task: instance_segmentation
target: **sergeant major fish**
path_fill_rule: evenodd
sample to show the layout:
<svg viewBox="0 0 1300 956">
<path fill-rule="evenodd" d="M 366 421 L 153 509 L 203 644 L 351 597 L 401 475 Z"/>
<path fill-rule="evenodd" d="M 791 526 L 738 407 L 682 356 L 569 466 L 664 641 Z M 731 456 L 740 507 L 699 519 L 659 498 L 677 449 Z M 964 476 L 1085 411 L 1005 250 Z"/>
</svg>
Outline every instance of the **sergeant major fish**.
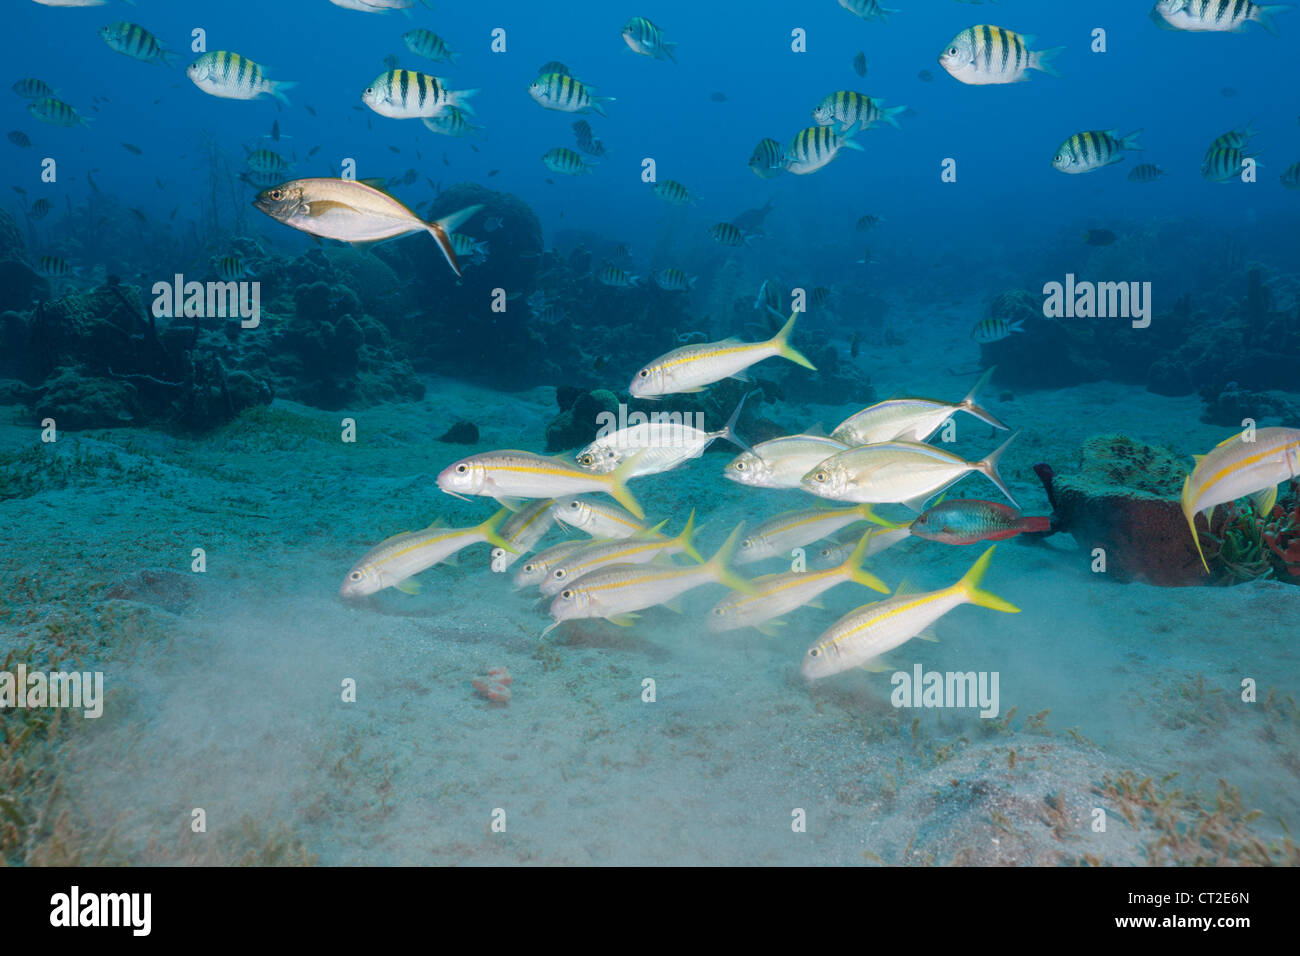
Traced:
<svg viewBox="0 0 1300 956">
<path fill-rule="evenodd" d="M 843 147 L 861 151 L 862 147 L 852 139 L 858 130 L 856 124 L 837 134 L 830 126 L 814 126 L 806 128 L 796 135 L 786 153 L 786 170 L 797 175 L 804 175 L 820 170 L 836 158 Z"/>
<path fill-rule="evenodd" d="M 659 59 L 665 59 L 676 62 L 672 51 L 678 44 L 665 39 L 660 28 L 644 17 L 632 17 L 624 26 L 622 36 L 627 45 L 634 53 Z"/>
<path fill-rule="evenodd" d="M 1242 32 L 1248 22 L 1255 21 L 1269 33 L 1276 34 L 1276 29 L 1272 22 L 1272 16 L 1290 9 L 1288 4 L 1259 5 L 1249 0 L 1158 0 L 1151 12 L 1152 19 L 1164 29 L 1198 32 Z"/>
<path fill-rule="evenodd" d="M 1103 131 L 1086 131 L 1075 134 L 1062 143 L 1052 161 L 1053 168 L 1067 174 L 1080 174 L 1090 172 L 1120 162 L 1124 159 L 1122 151 L 1144 149 L 1138 143 L 1139 130 L 1118 138 L 1115 129 Z"/>
<path fill-rule="evenodd" d="M 265 94 L 273 97 L 285 106 L 291 105 L 285 91 L 296 86 L 296 81 L 273 81 L 266 77 L 263 68 L 258 64 L 237 53 L 222 50 L 205 53 L 187 67 L 186 74 L 200 90 L 216 97 L 243 100 L 251 100 Z"/>
<path fill-rule="evenodd" d="M 592 88 L 567 74 L 550 73 L 539 76 L 529 87 L 529 94 L 538 104 L 548 109 L 574 113 L 593 111 L 601 115 L 607 115 L 602 104 L 614 101 L 613 97 L 595 96 Z"/>
<path fill-rule="evenodd" d="M 475 113 L 468 100 L 480 91 L 476 89 L 454 91 L 446 89 L 438 78 L 418 71 L 395 69 L 380 74 L 362 93 L 362 101 L 375 112 L 390 119 L 435 118 L 450 107 L 471 115 Z"/>
<path fill-rule="evenodd" d="M 1021 35 L 997 26 L 977 25 L 962 31 L 953 38 L 938 59 L 941 66 L 958 81 L 970 85 L 983 85 L 1013 83 L 1028 79 L 1028 70 L 1038 70 L 1054 76 L 1058 76 L 1050 61 L 1064 46 L 1035 52 L 1028 49 L 1036 41 L 1032 35 Z"/>
</svg>

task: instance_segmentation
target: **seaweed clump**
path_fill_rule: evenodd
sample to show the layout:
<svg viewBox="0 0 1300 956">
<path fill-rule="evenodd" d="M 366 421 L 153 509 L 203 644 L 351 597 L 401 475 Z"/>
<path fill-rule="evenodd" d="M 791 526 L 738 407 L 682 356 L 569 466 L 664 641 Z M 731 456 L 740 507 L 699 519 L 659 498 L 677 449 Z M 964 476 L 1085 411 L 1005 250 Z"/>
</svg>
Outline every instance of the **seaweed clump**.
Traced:
<svg viewBox="0 0 1300 956">
<path fill-rule="evenodd" d="M 1236 502 L 1225 505 L 1224 523 L 1218 534 L 1206 532 L 1202 535 L 1212 544 L 1206 555 L 1207 561 L 1216 569 L 1218 582 L 1230 585 L 1261 579 L 1272 578 L 1300 585 L 1300 494 L 1293 480 L 1288 498 L 1263 513 L 1248 499 L 1243 505 Z"/>
</svg>

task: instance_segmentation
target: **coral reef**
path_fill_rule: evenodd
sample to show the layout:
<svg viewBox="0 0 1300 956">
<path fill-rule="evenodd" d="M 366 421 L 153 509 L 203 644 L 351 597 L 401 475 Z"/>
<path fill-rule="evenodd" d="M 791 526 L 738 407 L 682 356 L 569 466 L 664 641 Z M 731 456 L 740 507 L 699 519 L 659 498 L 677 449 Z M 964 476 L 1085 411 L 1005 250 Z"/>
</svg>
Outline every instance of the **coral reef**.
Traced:
<svg viewBox="0 0 1300 956">
<path fill-rule="evenodd" d="M 1244 419 L 1291 421 L 1300 419 L 1300 409 L 1276 393 L 1249 391 L 1234 382 L 1207 385 L 1199 390 L 1205 406 L 1201 416 L 1203 422 L 1233 428 L 1240 428 Z"/>
<path fill-rule="evenodd" d="M 1216 573 L 1216 581 L 1230 585 L 1261 578 L 1275 578 L 1281 581 L 1300 584 L 1300 486 L 1294 481 L 1288 485 L 1288 494 L 1265 514 L 1258 512 L 1250 501 L 1243 504 L 1233 502 L 1223 506 L 1222 524 L 1218 533 L 1210 532 L 1202 534 L 1207 541 L 1206 558 Z"/>
<path fill-rule="evenodd" d="M 1207 582 L 1179 500 L 1183 478 L 1188 469 L 1175 453 L 1118 435 L 1096 436 L 1083 443 L 1077 473 L 1055 477 L 1052 483 L 1055 508 L 1053 528 L 1071 533 L 1087 552 L 1099 547 L 1105 550 L 1107 574 L 1120 581 L 1141 581 L 1162 586 L 1190 586 Z"/>
</svg>

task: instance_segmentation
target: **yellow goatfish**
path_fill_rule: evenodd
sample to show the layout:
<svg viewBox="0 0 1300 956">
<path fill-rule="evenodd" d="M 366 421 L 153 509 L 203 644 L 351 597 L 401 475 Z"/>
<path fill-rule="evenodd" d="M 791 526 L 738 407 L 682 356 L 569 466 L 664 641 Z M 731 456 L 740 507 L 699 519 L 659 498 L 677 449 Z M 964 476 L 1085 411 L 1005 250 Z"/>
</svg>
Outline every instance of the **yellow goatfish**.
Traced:
<svg viewBox="0 0 1300 956">
<path fill-rule="evenodd" d="M 557 521 L 581 531 L 593 538 L 626 538 L 647 530 L 645 525 L 637 520 L 632 514 L 619 506 L 605 501 L 577 496 L 570 496 L 556 500 L 552 506 L 552 513 Z"/>
<path fill-rule="evenodd" d="M 747 344 L 735 339 L 727 339 L 719 342 L 691 344 L 674 350 L 658 358 L 638 371 L 628 387 L 632 397 L 653 398 L 671 394 L 703 391 L 704 387 L 727 378 L 749 380 L 744 370 L 769 357 L 780 356 L 811 370 L 817 370 L 811 362 L 788 343 L 798 314 L 793 312 L 785 325 L 771 340 Z"/>
<path fill-rule="evenodd" d="M 550 571 L 551 567 L 571 552 L 596 542 L 585 539 L 581 540 L 561 542 L 527 559 L 514 576 L 513 585 L 517 589 L 533 585 L 540 585 Z"/>
<path fill-rule="evenodd" d="M 1186 518 L 1205 570 L 1209 571 L 1195 525 L 1195 514 L 1205 512 L 1208 525 L 1215 507 L 1242 497 L 1254 496 L 1259 513 L 1267 514 L 1275 503 L 1278 484 L 1300 475 L 1300 428 L 1267 427 L 1255 430 L 1252 441 L 1247 439 L 1248 431 L 1226 439 L 1206 455 L 1194 456 L 1196 464 L 1191 474 L 1185 478 L 1181 499 L 1182 510 Z"/>
<path fill-rule="evenodd" d="M 391 586 L 411 595 L 419 592 L 419 583 L 411 580 L 412 576 L 454 555 L 467 546 L 481 542 L 487 542 L 510 551 L 515 549 L 496 533 L 509 511 L 502 510 L 478 526 L 460 529 L 449 529 L 435 524 L 426 529 L 391 536 L 369 551 L 350 571 L 340 588 L 339 595 L 346 598 L 363 597 Z"/>
<path fill-rule="evenodd" d="M 502 573 L 533 548 L 554 524 L 552 509 L 554 502 L 549 499 L 542 499 L 531 503 L 510 515 L 501 527 L 498 534 L 513 548 L 513 553 L 502 547 L 494 547 L 491 554 L 489 567 L 495 572 Z"/>
<path fill-rule="evenodd" d="M 835 567 L 818 571 L 794 571 L 756 577 L 750 582 L 755 591 L 753 595 L 731 594 L 713 608 L 708 621 L 710 632 L 722 632 L 750 626 L 767 635 L 774 635 L 783 622 L 778 619 L 780 615 L 817 601 L 821 594 L 846 581 L 851 581 L 888 595 L 889 589 L 881 580 L 861 567 L 875 529 L 866 532 L 846 560 Z"/>
<path fill-rule="evenodd" d="M 931 592 L 902 594 L 861 607 L 844 616 L 819 637 L 807 651 L 802 664 L 802 675 L 809 680 L 821 679 L 864 664 L 920 634 L 930 625 L 959 605 L 970 604 L 1009 613 L 1018 613 L 1020 609 L 993 594 L 979 588 L 996 546 L 987 549 L 962 578 L 950 587 Z"/>
<path fill-rule="evenodd" d="M 551 498 L 591 491 L 602 491 L 613 497 L 637 518 L 644 518 L 644 511 L 625 485 L 625 481 L 635 474 L 642 452 L 638 452 L 626 459 L 610 474 L 597 474 L 564 460 L 517 450 L 500 450 L 476 454 L 452 463 L 437 476 L 437 484 L 445 492 L 458 497 L 473 495 L 492 497 L 510 507 L 510 499 Z"/>
<path fill-rule="evenodd" d="M 543 596 L 553 596 L 569 584 L 600 568 L 614 564 L 645 564 L 663 556 L 685 553 L 699 563 L 705 561 L 691 542 L 696 530 L 693 509 L 680 536 L 669 538 L 658 533 L 666 522 L 662 522 L 654 528 L 633 537 L 605 542 L 589 543 L 568 553 L 554 565 L 539 586 Z"/>
<path fill-rule="evenodd" d="M 359 181 L 336 178 L 308 178 L 287 182 L 260 192 L 252 203 L 256 208 L 285 225 L 313 235 L 351 243 L 384 241 L 425 230 L 433 236 L 447 261 L 457 275 L 461 274 L 450 235 L 482 207 L 475 205 L 427 223 L 390 194 Z"/>
<path fill-rule="evenodd" d="M 851 525 L 864 520 L 881 523 L 868 504 L 843 508 L 817 507 L 785 512 L 765 521 L 741 542 L 737 564 L 745 564 L 779 556 L 789 556 L 790 550 L 827 537 Z"/>
<path fill-rule="evenodd" d="M 735 529 L 709 561 L 697 566 L 677 568 L 657 565 L 615 564 L 591 572 L 568 586 L 555 597 L 549 610 L 554 622 L 544 630 L 543 635 L 568 619 L 601 617 L 621 626 L 629 626 L 637 616 L 633 612 L 672 601 L 685 592 L 709 583 L 717 583 L 748 594 L 753 590 L 749 583 L 729 569 L 730 559 L 739 543 L 744 527 L 742 523 Z"/>
</svg>

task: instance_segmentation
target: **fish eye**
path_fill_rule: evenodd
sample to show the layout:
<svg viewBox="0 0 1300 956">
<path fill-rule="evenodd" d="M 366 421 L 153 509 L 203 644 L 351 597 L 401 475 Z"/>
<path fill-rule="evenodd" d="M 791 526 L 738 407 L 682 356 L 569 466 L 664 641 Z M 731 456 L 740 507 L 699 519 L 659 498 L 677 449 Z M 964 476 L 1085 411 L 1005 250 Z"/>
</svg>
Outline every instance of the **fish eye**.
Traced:
<svg viewBox="0 0 1300 956">
<path fill-rule="evenodd" d="M 649 369 L 643 369 L 639 371 L 638 376 L 642 378 L 648 377 L 649 373 Z"/>
<path fill-rule="evenodd" d="M 534 571 L 535 565 L 531 563 L 524 565 L 523 571 L 529 572 Z"/>
<path fill-rule="evenodd" d="M 554 571 L 553 574 L 556 579 L 563 579 L 567 573 L 565 569 L 559 568 Z"/>
<path fill-rule="evenodd" d="M 464 474 L 468 469 L 467 465 L 462 463 L 458 465 L 456 469 L 458 473 Z"/>
<path fill-rule="evenodd" d="M 752 539 L 744 539 L 741 543 L 741 549 L 748 549 L 752 547 L 753 543 Z"/>
<path fill-rule="evenodd" d="M 575 500 L 570 503 L 570 508 L 577 511 L 580 507 L 580 501 Z M 585 463 L 591 463 L 591 456 L 585 456 L 587 460 Z"/>
<path fill-rule="evenodd" d="M 818 471 L 814 476 L 814 481 L 821 482 L 825 482 L 827 479 L 827 474 L 823 471 Z"/>
<path fill-rule="evenodd" d="M 725 613 L 725 609 L 720 607 L 719 608 L 715 608 L 713 613 L 718 616 L 723 616 Z"/>
<path fill-rule="evenodd" d="M 349 574 L 349 580 L 356 581 L 362 580 L 363 574 L 359 571 L 354 571 Z"/>
<path fill-rule="evenodd" d="M 283 196 L 282 191 L 278 189 L 274 189 L 269 192 L 269 198 L 276 201 L 280 200 Z"/>
<path fill-rule="evenodd" d="M 815 657 L 819 656 L 820 652 L 818 648 L 815 647 L 809 650 L 809 657 Z"/>
<path fill-rule="evenodd" d="M 584 454 L 579 459 L 580 463 L 586 465 L 590 465 L 594 463 L 594 457 L 590 454 Z M 571 507 L 578 508 L 577 502 L 573 502 Z"/>
<path fill-rule="evenodd" d="M 374 91 L 372 87 L 368 87 L 364 92 L 364 95 L 373 95 Z"/>
<path fill-rule="evenodd" d="M 566 599 L 572 598 L 574 592 L 570 589 L 567 589 L 561 592 L 561 596 Z"/>
<path fill-rule="evenodd" d="M 745 463 L 742 461 L 737 461 L 734 466 L 737 471 L 744 471 L 746 467 Z"/>
<path fill-rule="evenodd" d="M 958 54 L 959 50 L 955 47 L 949 48 L 949 54 L 954 56 Z"/>
</svg>

